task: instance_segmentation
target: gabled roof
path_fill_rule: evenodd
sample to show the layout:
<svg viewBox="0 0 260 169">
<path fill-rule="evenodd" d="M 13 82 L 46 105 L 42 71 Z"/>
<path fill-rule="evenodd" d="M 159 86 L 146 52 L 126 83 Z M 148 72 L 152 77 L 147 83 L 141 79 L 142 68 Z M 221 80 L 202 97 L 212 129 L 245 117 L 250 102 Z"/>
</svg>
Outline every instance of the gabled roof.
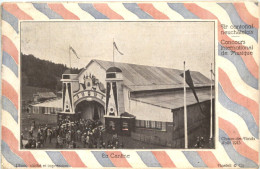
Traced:
<svg viewBox="0 0 260 169">
<path fill-rule="evenodd" d="M 70 69 L 66 69 L 63 74 L 72 74 Z"/>
<path fill-rule="evenodd" d="M 95 59 L 96 60 L 91 60 L 89 64 L 87 65 L 85 69 L 92 63 L 95 62 L 101 66 L 105 71 L 107 70 L 111 67 L 117 67 L 122 70 L 122 72 L 124 79 L 124 85 L 125 85 L 133 91 L 154 90 L 166 89 L 181 88 L 183 87 L 183 78 L 179 75 L 184 72 L 181 70 L 168 68 L 151 66 L 141 65 L 126 63 L 120 63 L 116 62 L 114 63 L 110 61 L 97 60 Z M 210 84 L 210 80 L 202 74 L 200 72 L 194 71 L 190 71 L 194 84 L 195 87 L 200 87 L 209 86 Z M 83 69 L 82 72 L 84 71 Z"/>
</svg>

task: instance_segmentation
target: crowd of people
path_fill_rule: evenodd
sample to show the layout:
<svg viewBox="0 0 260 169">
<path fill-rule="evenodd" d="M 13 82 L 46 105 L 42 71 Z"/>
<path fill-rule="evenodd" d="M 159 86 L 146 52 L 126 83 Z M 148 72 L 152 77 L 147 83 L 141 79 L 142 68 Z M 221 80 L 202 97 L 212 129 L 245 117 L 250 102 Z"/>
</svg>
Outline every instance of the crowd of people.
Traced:
<svg viewBox="0 0 260 169">
<path fill-rule="evenodd" d="M 52 143 L 52 141 L 56 134 L 56 129 L 54 128 L 48 127 L 47 123 L 45 126 L 40 124 L 37 130 L 36 128 L 35 121 L 33 121 L 31 125 L 30 129 L 28 132 L 28 134 L 26 138 L 22 132 L 21 135 L 21 147 L 24 148 L 28 149 L 33 148 L 31 149 L 38 148 L 43 148 L 45 144 L 50 143 Z M 35 136 L 35 132 L 37 132 L 36 134 L 36 138 Z M 28 141 L 25 143 L 23 142 Z"/>
<path fill-rule="evenodd" d="M 80 119 L 73 121 L 69 119 L 63 119 L 58 123 L 56 127 L 50 127 L 47 125 L 39 125 L 36 130 L 35 122 L 33 122 L 29 131 L 28 130 L 28 135 L 27 139 L 24 136 L 22 132 L 21 137 L 21 147 L 27 149 L 42 148 L 46 147 L 46 145 L 55 143 L 55 148 L 62 149 L 86 148 L 103 149 L 112 149 L 123 148 L 124 146 L 122 142 L 119 142 L 119 138 L 117 134 L 112 135 L 105 133 L 105 129 L 102 123 L 98 120 L 94 121 L 89 119 Z M 28 141 L 24 145 L 23 140 L 27 140 Z"/>
</svg>

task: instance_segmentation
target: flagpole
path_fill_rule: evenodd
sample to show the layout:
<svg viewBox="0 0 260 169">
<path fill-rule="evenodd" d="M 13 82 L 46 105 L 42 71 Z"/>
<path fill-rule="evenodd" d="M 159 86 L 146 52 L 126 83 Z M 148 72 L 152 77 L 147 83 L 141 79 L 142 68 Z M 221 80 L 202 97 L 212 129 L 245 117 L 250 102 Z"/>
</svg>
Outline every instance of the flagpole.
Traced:
<svg viewBox="0 0 260 169">
<path fill-rule="evenodd" d="M 184 133 L 185 145 L 185 149 L 189 148 L 188 147 L 188 142 L 187 127 L 187 114 L 186 99 L 186 80 L 185 65 L 185 60 L 184 62 L 184 71 L 183 76 L 184 76 L 183 80 L 184 88 Z"/>
<path fill-rule="evenodd" d="M 114 44 L 114 37 L 113 39 L 113 44 L 112 42 L 113 48 L 113 65 L 114 63 L 114 47 L 115 49 Z"/>
<path fill-rule="evenodd" d="M 70 50 L 71 50 L 69 45 L 69 58 L 70 70 L 71 68 L 71 59 Z"/>
<path fill-rule="evenodd" d="M 210 98 L 211 96 L 210 101 L 210 139 L 212 139 L 212 135 L 213 125 L 212 121 L 213 117 L 212 118 L 213 110 L 212 105 L 213 107 L 212 100 L 212 72 L 213 74 L 212 66 L 212 62 L 211 64 L 211 72 L 210 70 L 211 76 L 211 94 Z"/>
</svg>

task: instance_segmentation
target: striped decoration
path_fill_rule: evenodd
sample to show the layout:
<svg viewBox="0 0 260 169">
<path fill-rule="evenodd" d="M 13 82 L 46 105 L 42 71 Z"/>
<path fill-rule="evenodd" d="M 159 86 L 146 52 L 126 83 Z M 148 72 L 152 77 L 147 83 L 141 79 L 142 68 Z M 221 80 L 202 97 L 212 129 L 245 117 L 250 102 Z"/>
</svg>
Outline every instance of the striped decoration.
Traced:
<svg viewBox="0 0 260 169">
<path fill-rule="evenodd" d="M 233 3 L 215 3 L 211 2 L 195 3 L 176 3 L 156 2 L 150 3 L 146 2 L 140 3 L 134 3 L 111 2 L 107 3 L 3 3 L 2 8 L 2 117 L 2 139 L 1 143 L 2 149 L 2 163 L 7 168 L 28 166 L 26 167 L 50 167 L 54 165 L 64 167 L 87 167 L 91 168 L 114 167 L 128 167 L 139 168 L 154 167 L 179 168 L 208 167 L 215 168 L 220 167 L 219 164 L 229 164 L 233 167 L 240 164 L 240 167 L 252 167 L 256 168 L 258 165 L 258 135 L 259 121 L 258 74 L 259 70 L 258 39 L 258 28 L 259 24 L 258 15 L 258 4 L 253 2 Z M 216 57 L 217 63 L 216 74 L 218 78 L 218 91 L 216 101 L 217 123 L 218 128 L 217 130 L 216 149 L 210 150 L 193 150 L 137 151 L 131 150 L 109 151 L 88 151 L 84 150 L 72 151 L 19 151 L 19 133 L 18 114 L 19 104 L 18 104 L 20 77 L 18 68 L 20 63 L 19 52 L 20 39 L 19 28 L 19 21 L 24 20 L 31 20 L 50 21 L 54 19 L 67 20 L 97 20 L 101 19 L 114 20 L 141 20 L 145 19 L 166 20 L 170 20 L 174 21 L 188 19 L 217 20 L 218 34 L 218 53 Z M 239 55 L 237 56 L 221 55 L 221 47 L 226 48 L 227 46 L 221 44 L 221 40 L 234 41 L 245 40 L 247 46 L 254 45 L 253 55 Z M 232 25 L 253 25 L 253 34 L 242 34 L 236 38 L 226 34 L 221 34 L 222 29 L 221 24 Z M 227 138 L 248 137 L 250 136 L 256 140 L 242 140 L 240 145 L 230 144 L 221 144 L 223 137 Z M 110 153 L 121 154 L 129 154 L 130 158 L 117 159 L 109 157 Z M 102 154 L 107 154 L 109 158 L 102 158 Z M 240 43 L 233 46 L 243 46 Z"/>
</svg>

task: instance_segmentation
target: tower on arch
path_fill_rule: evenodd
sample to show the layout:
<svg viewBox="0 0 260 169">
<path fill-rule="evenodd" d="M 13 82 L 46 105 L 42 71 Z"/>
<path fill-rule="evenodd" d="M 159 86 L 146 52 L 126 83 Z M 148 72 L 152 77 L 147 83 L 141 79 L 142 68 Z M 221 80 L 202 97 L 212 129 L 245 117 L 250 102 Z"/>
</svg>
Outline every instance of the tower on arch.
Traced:
<svg viewBox="0 0 260 169">
<path fill-rule="evenodd" d="M 92 74 L 85 71 L 82 77 L 77 74 L 73 74 L 69 71 L 65 71 L 63 75 L 61 80 L 62 84 L 62 111 L 59 115 L 58 120 L 61 120 L 65 118 L 68 118 L 76 120 L 80 118 L 88 119 L 93 120 L 99 120 L 103 123 L 105 123 L 104 119 L 105 109 L 105 90 L 104 85 Z"/>
</svg>

